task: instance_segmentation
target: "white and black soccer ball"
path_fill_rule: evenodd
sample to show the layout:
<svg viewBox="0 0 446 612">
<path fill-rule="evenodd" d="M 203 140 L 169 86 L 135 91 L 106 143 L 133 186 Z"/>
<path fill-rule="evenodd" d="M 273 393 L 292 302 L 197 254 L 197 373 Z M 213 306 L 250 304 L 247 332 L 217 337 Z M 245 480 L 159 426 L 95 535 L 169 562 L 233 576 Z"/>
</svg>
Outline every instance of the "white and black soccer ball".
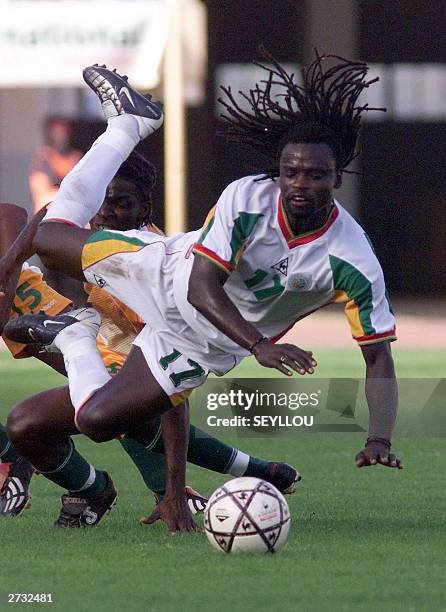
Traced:
<svg viewBox="0 0 446 612">
<path fill-rule="evenodd" d="M 288 505 L 282 494 L 271 484 L 263 480 L 251 477 L 242 477 L 231 480 L 217 489 L 209 499 L 204 515 L 204 522 L 206 534 L 212 545 L 217 549 L 226 553 L 258 553 L 275 552 L 283 546 L 287 539 L 290 526 L 290 514 Z"/>
</svg>

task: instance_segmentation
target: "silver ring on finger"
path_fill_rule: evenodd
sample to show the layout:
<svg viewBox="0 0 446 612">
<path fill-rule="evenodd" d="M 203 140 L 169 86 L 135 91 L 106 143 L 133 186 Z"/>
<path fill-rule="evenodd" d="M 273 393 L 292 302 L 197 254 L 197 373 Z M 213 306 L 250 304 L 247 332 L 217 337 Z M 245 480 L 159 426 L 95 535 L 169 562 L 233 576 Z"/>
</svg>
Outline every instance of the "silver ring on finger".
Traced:
<svg viewBox="0 0 446 612">
<path fill-rule="evenodd" d="M 285 355 L 284 355 L 280 357 L 280 362 L 282 363 L 286 363 L 288 361 L 288 357 Z"/>
</svg>

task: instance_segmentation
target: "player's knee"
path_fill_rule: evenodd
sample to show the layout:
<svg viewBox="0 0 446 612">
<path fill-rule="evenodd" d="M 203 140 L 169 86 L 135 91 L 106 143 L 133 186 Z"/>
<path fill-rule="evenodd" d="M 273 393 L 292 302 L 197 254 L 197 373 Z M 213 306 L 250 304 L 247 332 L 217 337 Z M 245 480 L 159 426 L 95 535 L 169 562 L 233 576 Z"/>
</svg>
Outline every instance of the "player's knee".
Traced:
<svg viewBox="0 0 446 612">
<path fill-rule="evenodd" d="M 106 428 L 106 424 L 104 421 L 104 416 L 101 409 L 95 406 L 89 406 L 87 402 L 78 415 L 76 420 L 79 430 L 85 435 L 95 442 L 99 443 L 111 440 L 115 436 L 110 436 Z"/>
</svg>

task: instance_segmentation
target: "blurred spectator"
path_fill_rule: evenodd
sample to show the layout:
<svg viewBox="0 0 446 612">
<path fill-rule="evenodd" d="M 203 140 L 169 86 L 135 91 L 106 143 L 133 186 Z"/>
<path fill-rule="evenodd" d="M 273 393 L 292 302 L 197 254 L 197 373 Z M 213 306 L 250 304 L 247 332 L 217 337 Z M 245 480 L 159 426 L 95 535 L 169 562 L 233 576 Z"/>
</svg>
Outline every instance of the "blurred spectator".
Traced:
<svg viewBox="0 0 446 612">
<path fill-rule="evenodd" d="M 45 124 L 45 144 L 35 154 L 31 163 L 29 177 L 29 183 L 34 205 L 35 213 L 46 204 L 52 201 L 64 177 L 83 156 L 83 152 L 72 145 L 73 126 L 70 121 L 62 117 L 50 117 Z M 36 261 L 44 273 L 47 282 L 57 291 L 73 300 L 75 304 L 82 304 L 85 300 L 84 293 L 79 282 L 69 278 L 56 271 L 46 269 L 41 261 Z"/>
<path fill-rule="evenodd" d="M 72 124 L 67 120 L 61 117 L 52 117 L 46 122 L 45 131 L 45 145 L 39 149 L 33 158 L 30 166 L 29 183 L 34 205 L 35 213 L 54 198 L 62 180 L 82 156 L 83 152 L 72 146 Z"/>
</svg>

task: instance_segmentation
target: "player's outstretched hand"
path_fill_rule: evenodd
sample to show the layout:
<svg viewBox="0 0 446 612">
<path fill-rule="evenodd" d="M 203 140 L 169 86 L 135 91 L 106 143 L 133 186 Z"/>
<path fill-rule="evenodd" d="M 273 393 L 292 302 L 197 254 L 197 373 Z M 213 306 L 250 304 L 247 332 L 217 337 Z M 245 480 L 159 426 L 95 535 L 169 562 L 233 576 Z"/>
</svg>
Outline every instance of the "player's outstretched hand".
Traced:
<svg viewBox="0 0 446 612">
<path fill-rule="evenodd" d="M 395 455 L 390 452 L 390 442 L 383 440 L 371 440 L 366 443 L 365 448 L 356 455 L 355 460 L 357 468 L 379 464 L 392 468 L 403 469 L 403 464 Z"/>
<path fill-rule="evenodd" d="M 302 375 L 306 373 L 313 374 L 314 368 L 318 365 L 314 359 L 311 351 L 306 351 L 294 345 L 285 343 L 283 344 L 275 344 L 268 340 L 264 339 L 254 346 L 252 352 L 256 359 L 262 366 L 274 368 L 291 377 L 294 371 Z"/>
<path fill-rule="evenodd" d="M 194 521 L 188 505 L 185 494 L 171 499 L 166 498 L 158 504 L 150 516 L 140 519 L 141 524 L 151 524 L 160 519 L 165 522 L 170 533 L 173 534 L 179 531 L 194 531 L 199 529 Z"/>
</svg>

